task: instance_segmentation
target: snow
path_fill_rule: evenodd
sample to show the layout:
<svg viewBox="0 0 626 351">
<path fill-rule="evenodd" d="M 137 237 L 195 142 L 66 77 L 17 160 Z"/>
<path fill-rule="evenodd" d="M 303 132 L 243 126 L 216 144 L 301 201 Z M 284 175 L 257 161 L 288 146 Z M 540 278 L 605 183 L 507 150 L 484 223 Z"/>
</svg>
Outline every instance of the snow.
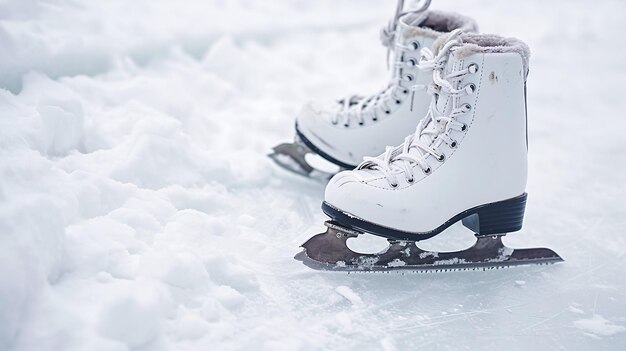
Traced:
<svg viewBox="0 0 626 351">
<path fill-rule="evenodd" d="M 591 317 L 592 318 L 581 319 L 574 321 L 574 326 L 585 332 L 590 334 L 592 336 L 610 336 L 615 334 L 622 333 L 626 332 L 626 326 L 617 325 L 613 324 L 601 316 L 596 314 Z"/>
<path fill-rule="evenodd" d="M 399 259 L 395 259 L 393 260 L 386 265 L 389 267 L 399 267 L 407 265 L 405 264 L 407 263 Z"/>
<path fill-rule="evenodd" d="M 560 265 L 421 275 L 324 273 L 310 270 L 292 257 L 307 238 L 325 229 L 320 206 L 325 184 L 303 179 L 276 168 L 266 156 L 274 144 L 292 139 L 294 115 L 308 99 L 330 99 L 353 93 L 372 93 L 385 82 L 385 50 L 378 42 L 378 30 L 393 12 L 393 6 L 382 0 L 254 1 L 122 1 L 0 0 L 0 177 L 0 350 L 141 350 L 258 349 L 262 350 L 355 349 L 401 350 L 428 347 L 455 349 L 619 349 L 626 343 L 626 236 L 626 186 L 625 99 L 621 96 L 626 74 L 624 3 L 616 0 L 599 2 L 534 0 L 524 2 L 437 0 L 432 7 L 457 11 L 475 17 L 484 31 L 523 38 L 532 49 L 528 94 L 530 149 L 529 203 L 523 231 L 503 238 L 510 247 L 547 246 L 567 260 Z M 474 238 L 459 225 L 422 245 L 427 250 L 458 250 L 473 244 Z"/>
<path fill-rule="evenodd" d="M 348 300 L 353 306 L 357 307 L 363 305 L 363 302 L 359 295 L 347 286 L 339 286 L 336 288 L 336 292 Z"/>
</svg>

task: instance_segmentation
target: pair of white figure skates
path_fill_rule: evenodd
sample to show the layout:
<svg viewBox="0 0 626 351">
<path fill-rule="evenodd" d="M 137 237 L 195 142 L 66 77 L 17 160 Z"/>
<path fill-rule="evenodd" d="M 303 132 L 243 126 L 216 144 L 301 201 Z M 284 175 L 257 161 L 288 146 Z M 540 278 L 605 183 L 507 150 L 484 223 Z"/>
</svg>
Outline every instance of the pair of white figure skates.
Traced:
<svg viewBox="0 0 626 351">
<path fill-rule="evenodd" d="M 509 249 L 502 244 L 501 236 L 521 229 L 526 204 L 527 160 L 526 78 L 528 73 L 529 49 L 521 40 L 477 33 L 477 26 L 472 19 L 455 14 L 428 10 L 429 0 L 419 9 L 402 13 L 403 2 L 399 1 L 398 10 L 382 36 L 391 53 L 392 80 L 383 91 L 368 97 L 352 96 L 328 105 L 308 104 L 296 118 L 296 142 L 278 145 L 271 156 L 279 165 L 308 176 L 319 173 L 306 159 L 306 154 L 316 154 L 345 170 L 333 176 L 326 188 L 322 209 L 332 219 L 326 222 L 327 231 L 308 240 L 296 258 L 315 269 L 359 271 L 383 271 L 404 269 L 422 271 L 488 268 L 534 263 L 551 263 L 563 260 L 550 249 Z M 432 252 L 419 249 L 414 242 L 434 237 L 459 220 L 476 234 L 477 243 L 467 250 L 456 252 Z M 364 232 L 388 238 L 391 246 L 377 254 L 356 253 L 348 248 L 346 240 Z"/>
</svg>

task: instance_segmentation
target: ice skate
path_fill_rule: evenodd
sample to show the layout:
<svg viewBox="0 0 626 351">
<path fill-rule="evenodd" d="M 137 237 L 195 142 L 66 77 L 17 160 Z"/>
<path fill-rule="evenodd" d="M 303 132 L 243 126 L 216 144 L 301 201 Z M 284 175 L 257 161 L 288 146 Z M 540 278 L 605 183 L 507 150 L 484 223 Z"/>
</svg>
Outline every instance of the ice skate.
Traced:
<svg viewBox="0 0 626 351">
<path fill-rule="evenodd" d="M 529 48 L 519 40 L 491 35 L 466 34 L 456 31 L 434 43 L 434 50 L 422 49 L 421 69 L 432 74 L 433 81 L 428 90 L 432 97 L 426 117 L 420 121 L 414 134 L 406 138 L 403 144 L 375 158 L 369 157 L 354 170 L 342 172 L 334 176 L 328 184 L 322 209 L 331 219 L 326 232 L 315 236 L 302 245 L 304 250 L 295 257 L 313 268 L 335 270 L 436 270 L 494 268 L 514 265 L 551 263 L 563 260 L 550 249 L 509 249 L 502 244 L 502 235 L 521 230 L 526 203 L 527 153 L 525 81 L 528 71 Z M 441 253 L 420 250 L 414 243 L 437 235 L 458 221 L 475 233 L 477 243 L 466 251 Z M 346 240 L 363 233 L 369 233 L 388 238 L 391 246 L 377 254 L 362 254 L 351 251 L 346 245 Z"/>
<path fill-rule="evenodd" d="M 296 118 L 295 129 L 295 142 L 279 144 L 269 156 L 279 165 L 284 168 L 302 175 L 328 178 L 342 170 L 355 168 L 367 156 L 381 155 L 387 145 L 397 145 L 406 137 L 407 131 L 415 129 L 420 118 L 424 116 L 429 104 L 430 98 L 425 89 L 432 79 L 430 75 L 422 74 L 417 67 L 421 48 L 430 47 L 437 38 L 456 29 L 467 31 L 474 31 L 478 28 L 473 20 L 456 14 L 436 11 L 425 11 L 430 1 L 425 1 L 419 8 L 402 14 L 402 5 L 403 1 L 399 1 L 396 14 L 388 26 L 382 30 L 381 37 L 384 45 L 388 47 L 391 54 L 390 67 L 391 78 L 386 88 L 376 94 L 364 97 L 355 95 L 328 103 L 308 103 Z"/>
</svg>

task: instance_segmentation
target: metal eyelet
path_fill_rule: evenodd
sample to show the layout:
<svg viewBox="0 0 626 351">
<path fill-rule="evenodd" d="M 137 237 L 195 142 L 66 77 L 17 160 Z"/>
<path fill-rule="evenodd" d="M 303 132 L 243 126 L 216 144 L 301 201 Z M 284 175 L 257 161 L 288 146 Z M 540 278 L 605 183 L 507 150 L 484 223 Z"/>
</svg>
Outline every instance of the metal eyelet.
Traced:
<svg viewBox="0 0 626 351">
<path fill-rule="evenodd" d="M 413 183 L 415 179 L 413 178 L 409 178 L 411 179 L 407 179 L 408 184 L 409 183 Z"/>
<path fill-rule="evenodd" d="M 346 128 L 349 128 L 351 126 L 348 124 L 344 124 L 345 129 Z"/>
<path fill-rule="evenodd" d="M 408 74 L 405 76 L 405 80 L 410 82 L 414 80 L 414 76 L 410 74 Z"/>
<path fill-rule="evenodd" d="M 359 125 L 362 126 L 364 125 L 364 122 L 358 122 Z"/>
<path fill-rule="evenodd" d="M 462 105 L 465 110 L 465 112 L 467 112 L 471 111 L 472 106 L 468 103 L 466 103 Z"/>
<path fill-rule="evenodd" d="M 467 125 L 463 124 L 461 128 L 461 131 L 466 131 L 467 127 Z"/>
<path fill-rule="evenodd" d="M 404 94 L 408 94 L 409 92 L 409 90 L 407 89 L 405 89 L 401 92 Z"/>
<path fill-rule="evenodd" d="M 456 140 L 455 142 L 454 140 L 450 145 L 451 148 L 456 148 L 457 144 Z"/>
<path fill-rule="evenodd" d="M 393 188 L 397 188 L 398 187 L 398 183 L 392 183 L 389 185 Z"/>
<path fill-rule="evenodd" d="M 420 47 L 420 45 L 419 41 L 414 41 L 410 43 L 410 47 L 411 46 L 413 50 L 418 50 Z"/>
<path fill-rule="evenodd" d="M 395 103 L 399 105 L 400 104 L 403 102 L 400 100 L 395 100 Z"/>
<path fill-rule="evenodd" d="M 384 112 L 385 114 L 389 114 L 392 112 L 389 110 L 385 110 Z"/>
<path fill-rule="evenodd" d="M 411 58 L 407 60 L 407 62 L 410 67 L 414 67 L 417 66 L 417 62 L 418 63 L 416 59 L 415 58 Z"/>
<path fill-rule="evenodd" d="M 477 72 L 478 72 L 479 68 L 478 64 L 474 63 L 473 63 L 468 66 L 468 71 L 473 74 Z"/>
<path fill-rule="evenodd" d="M 372 117 L 372 121 L 374 121 L 374 122 L 378 120 L 378 118 L 376 117 Z"/>
<path fill-rule="evenodd" d="M 442 153 L 437 159 L 438 161 L 443 162 L 445 159 L 445 154 Z"/>
<path fill-rule="evenodd" d="M 422 171 L 426 174 L 430 174 L 431 172 L 430 166 L 429 168 L 428 168 L 425 170 Z"/>
<path fill-rule="evenodd" d="M 476 90 L 476 85 L 473 83 L 471 83 L 468 85 L 471 91 L 471 93 L 474 93 Z"/>
</svg>

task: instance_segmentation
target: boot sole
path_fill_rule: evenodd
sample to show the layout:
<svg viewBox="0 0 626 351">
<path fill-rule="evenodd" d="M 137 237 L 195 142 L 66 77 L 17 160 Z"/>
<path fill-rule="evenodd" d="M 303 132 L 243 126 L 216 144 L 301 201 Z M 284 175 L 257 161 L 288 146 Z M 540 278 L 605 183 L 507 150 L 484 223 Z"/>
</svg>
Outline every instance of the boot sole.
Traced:
<svg viewBox="0 0 626 351">
<path fill-rule="evenodd" d="M 461 220 L 463 225 L 474 232 L 478 236 L 483 236 L 508 233 L 518 231 L 522 228 L 524 214 L 527 197 L 527 193 L 510 199 L 478 206 L 462 212 L 451 218 L 435 229 L 425 232 L 407 232 L 372 223 L 341 210 L 324 201 L 322 205 L 322 211 L 333 220 L 348 228 L 373 234 L 391 239 L 414 241 L 429 239 L 439 234 L 453 224 Z"/>
<path fill-rule="evenodd" d="M 321 150 L 315 145 L 306 138 L 303 133 L 299 131 L 297 123 L 295 125 L 295 130 L 298 138 L 312 151 L 321 157 L 330 162 L 342 168 L 350 170 L 356 168 L 357 165 L 348 164 L 338 160 Z"/>
</svg>

